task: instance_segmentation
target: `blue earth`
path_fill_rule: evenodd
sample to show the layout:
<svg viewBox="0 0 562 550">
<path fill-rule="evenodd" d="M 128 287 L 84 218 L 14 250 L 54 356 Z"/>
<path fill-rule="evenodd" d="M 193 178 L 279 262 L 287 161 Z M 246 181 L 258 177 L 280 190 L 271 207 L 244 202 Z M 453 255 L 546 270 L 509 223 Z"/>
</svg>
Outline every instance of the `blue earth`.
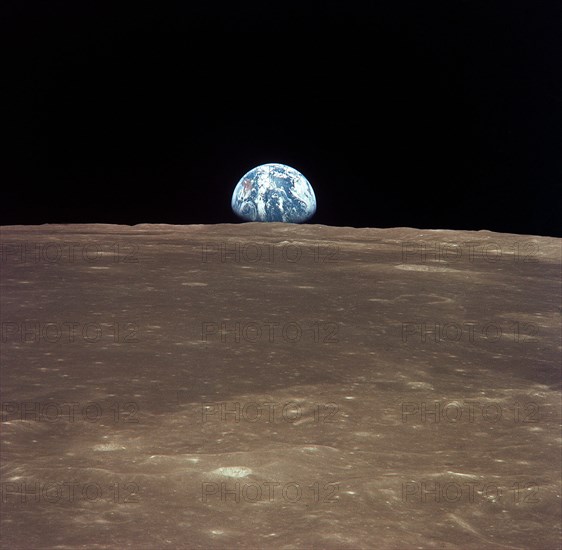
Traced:
<svg viewBox="0 0 562 550">
<path fill-rule="evenodd" d="M 316 198 L 312 187 L 306 178 L 299 172 L 293 168 L 279 163 L 270 163 L 255 167 L 244 175 L 238 183 L 233 193 L 231 204 L 234 213 L 246 221 L 301 223 L 309 219 L 316 212 Z"/>
</svg>

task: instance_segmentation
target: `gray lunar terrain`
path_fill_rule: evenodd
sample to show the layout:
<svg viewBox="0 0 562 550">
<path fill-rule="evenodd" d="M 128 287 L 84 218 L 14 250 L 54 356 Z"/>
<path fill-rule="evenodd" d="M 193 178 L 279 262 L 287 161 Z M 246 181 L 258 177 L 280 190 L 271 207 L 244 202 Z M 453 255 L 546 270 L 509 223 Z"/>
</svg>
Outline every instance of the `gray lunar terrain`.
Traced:
<svg viewBox="0 0 562 550">
<path fill-rule="evenodd" d="M 1 547 L 8 549 L 140 548 L 233 549 L 406 549 L 559 548 L 561 507 L 560 406 L 561 311 L 560 306 L 561 240 L 556 238 L 469 231 L 346 228 L 315 225 L 246 223 L 213 225 L 70 225 L 8 226 L 1 229 Z"/>
</svg>

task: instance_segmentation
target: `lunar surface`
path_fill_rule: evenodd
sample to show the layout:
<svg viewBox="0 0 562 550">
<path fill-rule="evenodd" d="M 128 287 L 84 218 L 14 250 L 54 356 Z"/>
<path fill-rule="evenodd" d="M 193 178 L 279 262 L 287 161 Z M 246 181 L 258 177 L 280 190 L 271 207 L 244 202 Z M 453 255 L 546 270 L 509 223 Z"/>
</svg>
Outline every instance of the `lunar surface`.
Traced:
<svg viewBox="0 0 562 550">
<path fill-rule="evenodd" d="M 560 297 L 561 240 L 552 238 L 499 233 L 409 229 L 360 229 L 272 223 L 185 226 L 56 225 L 3 227 L 1 249 L 1 547 L 10 549 L 209 548 L 296 549 L 543 549 L 560 547 L 560 392 L 561 320 Z"/>
</svg>

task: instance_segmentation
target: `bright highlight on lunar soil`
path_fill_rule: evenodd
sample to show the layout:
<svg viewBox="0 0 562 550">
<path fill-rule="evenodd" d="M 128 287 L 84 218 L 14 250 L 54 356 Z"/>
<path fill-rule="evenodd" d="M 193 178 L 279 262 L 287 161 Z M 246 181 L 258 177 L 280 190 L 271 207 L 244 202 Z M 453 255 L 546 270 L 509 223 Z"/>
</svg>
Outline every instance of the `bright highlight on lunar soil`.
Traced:
<svg viewBox="0 0 562 550">
<path fill-rule="evenodd" d="M 274 163 L 268 163 L 254 168 L 245 174 L 238 183 L 234 191 L 231 202 L 232 210 L 245 221 L 303 223 L 312 217 L 316 210 L 316 198 L 312 187 L 307 179 L 299 172 L 293 168 L 282 164 Z"/>
</svg>

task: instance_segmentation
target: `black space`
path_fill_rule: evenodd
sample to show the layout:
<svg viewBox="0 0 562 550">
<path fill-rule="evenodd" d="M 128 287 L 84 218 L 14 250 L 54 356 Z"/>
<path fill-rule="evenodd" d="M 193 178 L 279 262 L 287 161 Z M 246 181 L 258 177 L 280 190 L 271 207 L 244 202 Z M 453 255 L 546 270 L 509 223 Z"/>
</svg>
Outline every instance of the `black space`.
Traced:
<svg viewBox="0 0 562 550">
<path fill-rule="evenodd" d="M 2 116 L 9 143 L 4 164 L 0 224 L 83 223 L 162 223 L 185 224 L 239 222 L 230 209 L 231 192 L 244 173 L 258 164 L 281 161 L 303 172 L 315 190 L 319 207 L 311 222 L 338 226 L 479 229 L 525 234 L 562 236 L 559 215 L 562 176 L 561 3 L 486 0 L 339 2 L 220 3 L 111 3 L 11 0 L 2 7 L 2 35 L 7 41 L 3 80 L 8 93 Z"/>
</svg>

